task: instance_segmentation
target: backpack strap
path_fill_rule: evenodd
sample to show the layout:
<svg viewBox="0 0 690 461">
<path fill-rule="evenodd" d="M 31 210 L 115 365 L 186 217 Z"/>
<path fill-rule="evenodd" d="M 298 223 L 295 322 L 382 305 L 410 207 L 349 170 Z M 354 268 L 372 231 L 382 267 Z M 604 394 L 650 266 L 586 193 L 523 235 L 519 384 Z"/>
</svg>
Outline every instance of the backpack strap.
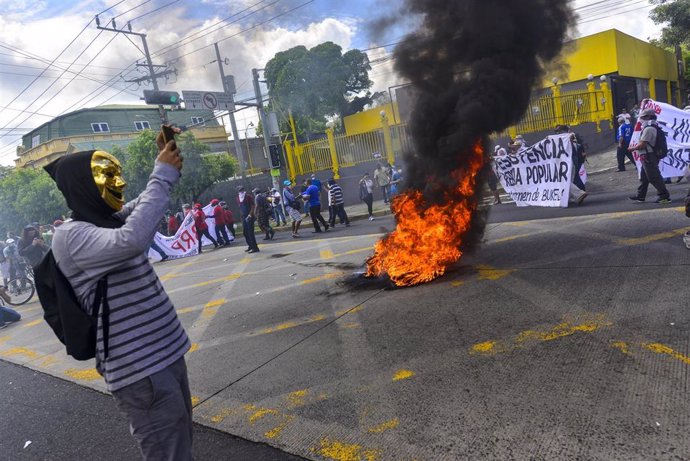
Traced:
<svg viewBox="0 0 690 461">
<path fill-rule="evenodd" d="M 96 290 L 95 303 L 96 303 L 95 307 L 94 316 L 98 316 L 99 311 L 102 309 L 101 314 L 103 330 L 103 338 L 104 360 L 108 357 L 109 353 L 108 348 L 109 326 L 109 306 L 107 298 L 107 277 L 104 277 L 98 281 Z"/>
</svg>

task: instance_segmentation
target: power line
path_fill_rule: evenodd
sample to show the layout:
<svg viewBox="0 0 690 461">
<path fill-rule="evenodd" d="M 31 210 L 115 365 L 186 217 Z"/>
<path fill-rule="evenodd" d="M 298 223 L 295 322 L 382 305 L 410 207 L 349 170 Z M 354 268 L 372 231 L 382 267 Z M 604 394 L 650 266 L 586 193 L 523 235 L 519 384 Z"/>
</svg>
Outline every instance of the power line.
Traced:
<svg viewBox="0 0 690 461">
<path fill-rule="evenodd" d="M 70 85 L 79 74 L 78 72 L 74 77 L 61 88 L 57 93 L 52 96 L 42 105 L 36 110 L 39 110 L 44 107 L 54 99 L 59 94 Z M 58 81 L 57 79 L 47 87 L 44 91 L 27 106 L 27 110 L 30 107 L 48 91 L 57 81 Z M 101 34 L 101 31 L 97 35 L 75 59 L 75 62 L 85 53 L 98 38 Z M 116 36 L 112 36 L 114 37 L 104 45 L 98 53 L 96 53 L 89 63 L 96 59 L 105 48 L 110 45 Z M 13 118 L 10 122 L 1 128 L 4 128 L 21 115 L 21 112 L 17 117 Z M 20 123 L 23 123 L 33 116 L 29 115 L 30 116 Z M 6 135 L 0 135 L 0 140 Z M 62 77 L 66 71 L 65 71 L 59 76 Z"/>
</svg>

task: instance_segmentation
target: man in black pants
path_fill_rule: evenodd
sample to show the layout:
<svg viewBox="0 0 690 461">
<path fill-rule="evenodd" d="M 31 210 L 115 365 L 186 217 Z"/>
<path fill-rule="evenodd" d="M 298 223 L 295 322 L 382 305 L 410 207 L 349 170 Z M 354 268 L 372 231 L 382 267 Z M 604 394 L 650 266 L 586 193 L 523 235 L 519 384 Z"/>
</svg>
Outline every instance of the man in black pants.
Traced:
<svg viewBox="0 0 690 461">
<path fill-rule="evenodd" d="M 260 252 L 255 236 L 254 224 L 256 220 L 256 210 L 254 198 L 251 194 L 246 192 L 243 186 L 238 186 L 238 202 L 242 217 L 243 225 L 243 234 L 247 243 L 248 247 L 244 252 L 253 253 Z"/>
<path fill-rule="evenodd" d="M 302 196 L 302 199 L 309 202 L 309 211 L 315 229 L 314 233 L 318 233 L 322 232 L 319 222 L 323 225 L 325 230 L 328 232 L 329 226 L 324 219 L 321 214 L 320 192 L 318 187 L 314 185 L 311 179 L 307 180 L 308 187 Z"/>
<path fill-rule="evenodd" d="M 638 144 L 634 146 L 629 147 L 629 151 L 637 151 L 642 167 L 640 178 L 640 184 L 636 195 L 630 197 L 631 200 L 638 202 L 644 202 L 646 197 L 648 187 L 650 183 L 657 189 L 658 195 L 656 203 L 667 204 L 671 203 L 670 195 L 665 185 L 658 166 L 659 160 L 654 148 L 657 143 L 657 131 L 656 112 L 652 109 L 645 109 L 640 115 L 639 119 L 642 121 L 643 129 Z"/>
</svg>

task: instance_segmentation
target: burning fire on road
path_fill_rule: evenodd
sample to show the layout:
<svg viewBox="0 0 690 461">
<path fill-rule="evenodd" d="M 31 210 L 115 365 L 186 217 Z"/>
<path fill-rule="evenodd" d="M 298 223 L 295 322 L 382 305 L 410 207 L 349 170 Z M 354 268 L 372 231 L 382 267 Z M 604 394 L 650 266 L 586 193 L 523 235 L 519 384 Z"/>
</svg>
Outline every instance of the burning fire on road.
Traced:
<svg viewBox="0 0 690 461">
<path fill-rule="evenodd" d="M 408 126 L 413 138 L 413 150 L 404 154 L 406 192 L 393 200 L 392 206 L 397 225 L 396 229 L 376 243 L 374 255 L 367 260 L 365 276 L 390 281 L 396 286 L 410 286 L 431 281 L 442 275 L 481 239 L 485 220 L 478 204 L 490 164 L 486 160 L 485 153 L 491 133 L 500 132 L 520 120 L 528 105 L 532 89 L 543 75 L 545 66 L 557 56 L 574 25 L 574 16 L 566 0 L 405 0 L 396 15 L 379 20 L 374 28 L 380 30 L 411 18 L 420 26 L 402 41 L 394 51 L 396 70 L 411 83 L 414 102 Z"/>
</svg>

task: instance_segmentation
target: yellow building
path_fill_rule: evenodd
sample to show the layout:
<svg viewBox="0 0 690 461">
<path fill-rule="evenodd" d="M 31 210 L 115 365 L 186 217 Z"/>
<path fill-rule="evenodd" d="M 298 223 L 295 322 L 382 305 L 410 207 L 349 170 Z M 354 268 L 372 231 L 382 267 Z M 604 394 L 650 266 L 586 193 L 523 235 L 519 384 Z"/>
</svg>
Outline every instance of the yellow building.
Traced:
<svg viewBox="0 0 690 461">
<path fill-rule="evenodd" d="M 673 53 L 614 29 L 580 38 L 566 44 L 562 56 L 555 62 L 554 70 L 546 76 L 541 86 L 545 89 L 542 94 L 553 88 L 555 78 L 562 91 L 585 90 L 589 78 L 599 78 L 604 75 L 609 82 L 613 98 L 613 111 L 617 113 L 624 108 L 630 109 L 643 98 L 650 97 L 659 101 L 680 104 L 678 88 L 678 67 Z"/>
</svg>

